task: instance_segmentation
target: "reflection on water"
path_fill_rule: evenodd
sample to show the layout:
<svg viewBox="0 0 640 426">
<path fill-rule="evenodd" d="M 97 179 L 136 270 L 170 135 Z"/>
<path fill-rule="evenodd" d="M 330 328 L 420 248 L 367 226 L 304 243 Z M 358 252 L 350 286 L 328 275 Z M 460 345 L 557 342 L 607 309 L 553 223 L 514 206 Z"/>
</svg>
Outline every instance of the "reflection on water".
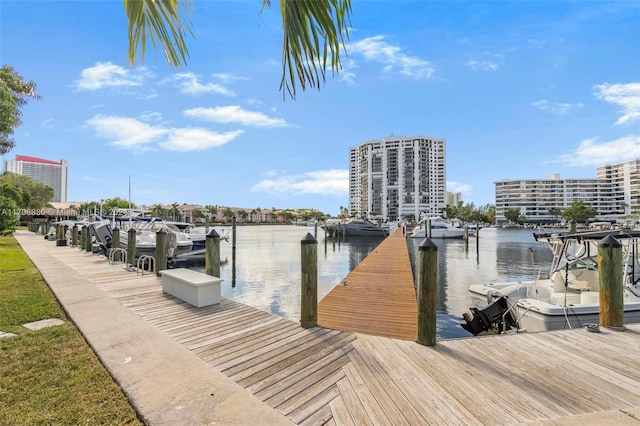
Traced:
<svg viewBox="0 0 640 426">
<path fill-rule="evenodd" d="M 501 281 L 512 281 L 533 279 L 541 267 L 547 271 L 552 259 L 551 251 L 545 245 L 534 240 L 532 230 L 522 229 L 483 228 L 480 232 L 479 241 L 472 237 L 467 241 L 460 239 L 433 239 L 438 248 L 438 269 L 437 334 L 440 339 L 463 337 L 470 337 L 469 333 L 462 329 L 459 325 L 462 320 L 462 314 L 469 311 L 470 301 L 468 290 L 469 285 Z M 409 250 L 414 266 L 418 245 L 423 241 L 419 239 L 409 239 Z"/>
<path fill-rule="evenodd" d="M 481 229 L 479 243 L 473 237 L 467 242 L 463 240 L 433 240 L 438 248 L 438 318 L 437 331 L 439 339 L 471 336 L 459 326 L 463 315 L 470 308 L 470 299 L 467 288 L 470 284 L 529 279 L 535 276 L 540 267 L 548 267 L 551 261 L 551 251 L 533 239 L 531 230 L 518 230 L 495 228 Z M 220 242 L 221 260 L 228 259 L 228 263 L 221 264 L 222 296 L 261 309 L 298 321 L 300 316 L 301 240 L 309 233 L 313 234 L 315 228 L 278 225 L 238 226 L 236 230 L 236 287 L 231 286 L 231 242 Z M 318 228 L 318 298 L 322 298 L 352 270 L 380 243 L 381 239 L 368 237 L 350 238 L 345 242 L 325 241 L 323 231 Z M 414 260 L 418 245 L 422 240 L 408 238 L 407 242 L 410 254 Z M 229 227 L 215 227 L 220 231 L 231 234 Z"/>
</svg>

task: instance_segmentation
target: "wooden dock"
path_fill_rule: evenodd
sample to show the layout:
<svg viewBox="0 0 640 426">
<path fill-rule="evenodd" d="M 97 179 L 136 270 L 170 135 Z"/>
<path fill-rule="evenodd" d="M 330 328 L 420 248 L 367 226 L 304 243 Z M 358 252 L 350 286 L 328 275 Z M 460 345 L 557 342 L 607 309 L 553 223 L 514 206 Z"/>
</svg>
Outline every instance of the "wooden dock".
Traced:
<svg viewBox="0 0 640 426">
<path fill-rule="evenodd" d="M 226 299 L 218 306 L 195 308 L 162 292 L 159 279 L 152 275 L 141 276 L 124 270 L 121 265 L 109 265 L 105 258 L 67 247 L 50 246 L 47 259 L 55 258 L 184 346 L 215 369 L 222 372 L 296 424 L 333 425 L 495 425 L 535 422 L 564 418 L 564 424 L 584 424 L 585 419 L 597 424 L 632 424 L 640 415 L 640 369 L 636 360 L 640 341 L 640 325 L 631 325 L 623 332 L 604 329 L 598 334 L 581 329 L 532 334 L 507 335 L 440 341 L 433 347 L 421 346 L 412 341 L 318 328 L 304 330 L 295 322 Z M 21 235 L 18 240 L 34 239 L 29 244 L 50 244 L 35 236 Z M 33 259 L 45 267 L 52 261 L 45 259 Z"/>
<path fill-rule="evenodd" d="M 417 306 L 413 275 L 406 240 L 399 229 L 383 241 L 340 283 L 318 303 L 318 326 L 339 330 L 356 332 L 415 341 L 417 337 Z"/>
</svg>

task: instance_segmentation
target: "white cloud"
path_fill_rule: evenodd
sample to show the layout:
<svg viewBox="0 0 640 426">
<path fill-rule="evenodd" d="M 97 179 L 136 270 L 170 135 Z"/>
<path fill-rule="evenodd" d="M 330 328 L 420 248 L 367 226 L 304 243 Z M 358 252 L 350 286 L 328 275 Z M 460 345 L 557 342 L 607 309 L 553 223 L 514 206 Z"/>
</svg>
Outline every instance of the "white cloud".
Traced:
<svg viewBox="0 0 640 426">
<path fill-rule="evenodd" d="M 563 115 L 568 113 L 571 109 L 576 108 L 582 108 L 585 106 L 581 103 L 574 104 L 568 103 L 564 103 L 552 102 L 545 100 L 540 100 L 533 103 L 532 105 L 541 110 L 550 112 L 554 114 Z"/>
<path fill-rule="evenodd" d="M 618 84 L 610 84 L 606 83 L 593 87 L 596 91 L 595 96 L 607 102 L 621 106 L 623 115 L 616 121 L 615 125 L 624 125 L 640 119 L 640 83 L 636 83 Z"/>
<path fill-rule="evenodd" d="M 237 96 L 233 91 L 221 84 L 211 82 L 205 83 L 201 83 L 199 78 L 195 73 L 190 72 L 181 73 L 175 74 L 173 78 L 181 93 L 196 95 L 210 93 L 214 93 L 226 96 Z"/>
<path fill-rule="evenodd" d="M 136 119 L 127 117 L 109 116 L 99 114 L 86 121 L 88 125 L 93 128 L 98 135 L 106 139 L 110 139 L 112 144 L 121 148 L 125 148 L 136 149 L 153 142 L 168 133 L 167 129 L 152 126 Z"/>
<path fill-rule="evenodd" d="M 449 192 L 455 193 L 459 192 L 465 195 L 470 195 L 473 193 L 472 186 L 469 184 L 461 183 L 453 181 L 447 181 L 446 184 L 446 190 Z"/>
<path fill-rule="evenodd" d="M 99 114 L 86 121 L 88 126 L 92 128 L 98 136 L 108 140 L 113 145 L 119 148 L 132 150 L 137 152 L 160 148 L 173 151 L 198 151 L 223 145 L 235 139 L 245 132 L 241 130 L 220 133 L 200 128 L 174 128 L 164 127 L 159 124 L 149 124 L 135 118 L 114 116 L 108 116 Z M 144 118 L 154 117 L 154 113 L 145 113 Z"/>
<path fill-rule="evenodd" d="M 203 107 L 186 110 L 182 113 L 187 117 L 222 123 L 237 123 L 248 126 L 263 127 L 287 127 L 288 125 L 285 120 L 278 118 L 273 118 L 259 112 L 245 110 L 239 106 L 227 106 L 223 107 L 219 107 L 205 108 Z"/>
<path fill-rule="evenodd" d="M 375 61 L 384 65 L 383 71 L 389 73 L 394 71 L 411 78 L 418 79 L 429 78 L 434 73 L 434 69 L 429 62 L 420 58 L 413 56 L 409 56 L 403 53 L 400 47 L 391 45 L 384 40 L 384 36 L 379 35 L 371 37 L 355 42 L 347 44 L 346 50 L 349 55 L 358 54 L 363 55 L 366 59 Z"/>
<path fill-rule="evenodd" d="M 269 176 L 273 179 L 265 179 L 252 187 L 252 191 L 260 192 L 264 192 L 275 195 L 281 195 L 285 194 L 292 195 L 314 194 L 325 195 L 338 195 L 342 196 L 348 194 L 348 170 L 336 169 L 331 170 L 325 170 L 308 172 L 300 175 L 278 176 Z"/>
<path fill-rule="evenodd" d="M 615 140 L 599 143 L 597 138 L 589 139 L 581 142 L 577 149 L 567 154 L 560 156 L 560 161 L 569 166 L 598 166 L 628 161 L 635 159 L 640 158 L 640 136 L 630 135 Z"/>
<path fill-rule="evenodd" d="M 163 148 L 174 151 L 199 151 L 214 147 L 221 146 L 239 137 L 245 131 L 239 130 L 223 133 L 219 133 L 200 128 L 179 128 L 171 130 L 167 139 L 165 142 L 160 142 L 159 145 Z"/>
<path fill-rule="evenodd" d="M 495 71 L 502 65 L 497 63 L 484 60 L 483 61 L 469 60 L 466 65 L 472 69 L 478 71 Z"/>
<path fill-rule="evenodd" d="M 136 70 L 129 70 L 109 62 L 97 63 L 92 67 L 82 70 L 80 80 L 75 81 L 77 89 L 93 91 L 103 88 L 110 87 L 124 87 L 141 86 L 145 78 L 149 75 L 143 67 Z"/>
</svg>

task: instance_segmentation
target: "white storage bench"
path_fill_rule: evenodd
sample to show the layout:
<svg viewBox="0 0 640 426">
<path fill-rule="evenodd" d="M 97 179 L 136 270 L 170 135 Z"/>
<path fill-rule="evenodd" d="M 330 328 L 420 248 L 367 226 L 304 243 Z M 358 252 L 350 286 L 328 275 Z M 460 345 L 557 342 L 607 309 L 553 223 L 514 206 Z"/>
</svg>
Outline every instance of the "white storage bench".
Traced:
<svg viewBox="0 0 640 426">
<path fill-rule="evenodd" d="M 160 271 L 163 291 L 188 303 L 196 307 L 202 307 L 220 303 L 222 279 L 213 276 L 187 269 L 179 268 L 178 269 L 164 270 Z"/>
</svg>

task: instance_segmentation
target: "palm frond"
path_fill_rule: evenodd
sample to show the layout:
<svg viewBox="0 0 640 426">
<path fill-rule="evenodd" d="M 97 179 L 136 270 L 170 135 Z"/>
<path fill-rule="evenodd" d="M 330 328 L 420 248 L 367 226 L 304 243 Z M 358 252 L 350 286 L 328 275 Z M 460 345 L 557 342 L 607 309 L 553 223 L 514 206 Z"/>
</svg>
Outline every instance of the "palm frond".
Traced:
<svg viewBox="0 0 640 426">
<path fill-rule="evenodd" d="M 282 63 L 283 70 L 280 88 L 284 97 L 286 92 L 294 100 L 296 96 L 296 88 L 299 84 L 303 91 L 309 86 L 319 89 L 326 80 L 326 70 L 330 68 L 334 74 L 341 70 L 340 52 L 345 46 L 345 39 L 348 40 L 351 10 L 351 0 L 280 0 L 280 9 L 282 17 L 284 35 L 283 40 Z M 270 0 L 263 0 L 263 7 L 270 7 Z"/>
<path fill-rule="evenodd" d="M 148 37 L 156 52 L 159 43 L 167 61 L 172 66 L 178 68 L 185 64 L 189 55 L 185 37 L 187 33 L 193 37 L 190 20 L 191 0 L 123 0 L 125 12 L 128 20 L 128 28 L 129 46 L 128 59 L 131 66 L 136 66 L 138 54 L 140 54 L 140 62 L 144 62 Z"/>
</svg>

